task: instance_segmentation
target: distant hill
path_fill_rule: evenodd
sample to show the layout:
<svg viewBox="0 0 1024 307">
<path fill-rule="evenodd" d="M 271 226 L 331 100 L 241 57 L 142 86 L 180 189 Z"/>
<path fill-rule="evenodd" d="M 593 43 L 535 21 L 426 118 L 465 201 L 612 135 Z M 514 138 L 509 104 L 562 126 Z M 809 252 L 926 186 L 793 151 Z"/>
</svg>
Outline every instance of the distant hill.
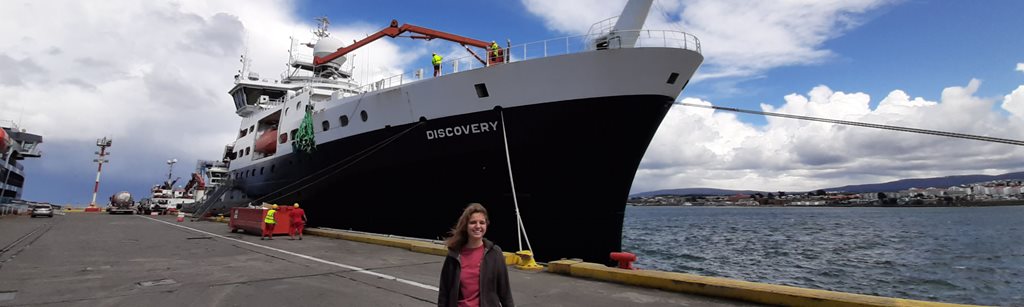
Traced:
<svg viewBox="0 0 1024 307">
<path fill-rule="evenodd" d="M 661 195 L 684 195 L 705 196 L 722 195 L 751 194 L 757 193 L 760 191 L 740 190 L 732 190 L 708 188 L 685 188 L 681 189 L 670 189 L 645 192 L 630 195 L 630 197 L 645 197 Z"/>
<path fill-rule="evenodd" d="M 851 185 L 823 189 L 827 191 L 841 191 L 855 193 L 884 192 L 894 192 L 914 188 L 926 188 L 930 187 L 943 188 L 951 186 L 996 180 L 1019 179 L 1024 180 L 1024 171 L 999 175 L 967 175 L 927 178 L 905 179 L 890 182 L 873 184 Z M 630 195 L 630 197 L 644 197 L 660 195 L 693 195 L 697 196 L 751 194 L 760 192 L 765 194 L 769 192 L 775 193 L 776 191 L 733 190 L 709 188 L 682 188 L 680 189 L 669 189 L 638 193 Z M 786 193 L 805 193 L 808 191 L 798 191 L 794 192 L 786 191 Z"/>
<path fill-rule="evenodd" d="M 996 180 L 1017 179 L 1024 179 L 1024 172 L 1018 172 L 999 175 L 968 175 L 911 179 L 904 179 L 890 182 L 874 184 L 852 185 L 824 189 L 827 191 L 841 191 L 857 193 L 878 192 L 894 192 L 911 188 L 926 188 L 930 187 L 943 188 L 951 186 L 981 182 Z"/>
</svg>

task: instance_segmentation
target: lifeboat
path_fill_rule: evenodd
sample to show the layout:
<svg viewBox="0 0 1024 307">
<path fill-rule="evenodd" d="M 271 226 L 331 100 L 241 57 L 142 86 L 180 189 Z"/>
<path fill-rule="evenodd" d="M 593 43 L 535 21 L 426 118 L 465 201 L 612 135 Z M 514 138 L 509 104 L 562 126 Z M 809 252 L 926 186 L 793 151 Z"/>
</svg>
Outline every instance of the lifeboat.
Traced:
<svg viewBox="0 0 1024 307">
<path fill-rule="evenodd" d="M 270 129 L 261 135 L 256 141 L 254 151 L 268 155 L 276 153 L 277 142 L 276 144 L 277 136 L 277 129 Z"/>
</svg>

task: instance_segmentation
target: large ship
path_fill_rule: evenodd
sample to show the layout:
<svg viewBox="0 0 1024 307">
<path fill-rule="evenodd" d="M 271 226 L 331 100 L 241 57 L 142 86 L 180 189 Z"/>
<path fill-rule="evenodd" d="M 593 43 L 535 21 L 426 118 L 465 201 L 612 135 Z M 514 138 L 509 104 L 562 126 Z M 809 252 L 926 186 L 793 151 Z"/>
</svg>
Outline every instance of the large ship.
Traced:
<svg viewBox="0 0 1024 307">
<path fill-rule="evenodd" d="M 641 30 L 652 0 L 629 1 L 621 15 L 595 24 L 587 35 L 505 46 L 393 21 L 384 30 L 346 46 L 327 32 L 328 21 L 322 18 L 313 43 L 299 44 L 293 39 L 288 71 L 281 80 L 267 80 L 250 71 L 247 58 L 230 91 L 242 123 L 225 156 L 230 161 L 228 193 L 220 197 L 224 204 L 301 203 L 308 213 L 310 225 L 433 239 L 444 237 L 468 203 L 482 203 L 490 212 L 489 238 L 508 250 L 531 249 L 539 261 L 571 257 L 606 263 L 610 251 L 619 251 L 626 200 L 638 165 L 667 111 L 703 61 L 698 38 L 684 32 Z M 360 85 L 355 80 L 349 52 L 384 36 L 395 37 L 412 31 L 412 38 L 449 40 L 465 46 L 468 56 L 442 62 L 440 76 L 430 77 L 422 69 Z M 311 57 L 300 54 L 303 46 L 313 49 Z"/>
<path fill-rule="evenodd" d="M 19 162 L 27 158 L 39 158 L 42 154 L 38 147 L 42 140 L 41 136 L 27 132 L 12 121 L 0 121 L 0 181 L 0 204 L 7 203 L 21 199 L 26 178 L 24 166 Z"/>
</svg>

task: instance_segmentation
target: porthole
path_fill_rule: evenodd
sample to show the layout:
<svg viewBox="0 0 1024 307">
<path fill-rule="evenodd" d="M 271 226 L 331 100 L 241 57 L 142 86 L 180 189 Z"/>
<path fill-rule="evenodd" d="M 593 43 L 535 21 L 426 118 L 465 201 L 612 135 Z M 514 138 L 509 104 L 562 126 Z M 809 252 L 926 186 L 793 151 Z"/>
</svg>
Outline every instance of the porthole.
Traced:
<svg viewBox="0 0 1024 307">
<path fill-rule="evenodd" d="M 325 120 L 323 122 L 322 120 L 322 125 L 323 131 L 326 131 L 330 129 L 330 126 L 329 121 Z"/>
<path fill-rule="evenodd" d="M 483 83 L 479 83 L 481 84 L 476 84 L 474 85 L 478 98 L 482 98 L 489 97 L 489 94 L 486 85 Z"/>
<path fill-rule="evenodd" d="M 341 127 L 346 127 L 349 123 L 349 118 L 346 116 L 348 115 L 341 115 L 339 119 L 339 120 Z"/>
<path fill-rule="evenodd" d="M 366 111 L 364 110 L 360 112 L 360 116 L 363 122 L 366 122 L 368 119 L 368 115 Z"/>
<path fill-rule="evenodd" d="M 666 83 L 669 84 L 675 84 L 676 81 L 679 76 L 679 74 L 674 72 L 670 74 Z"/>
</svg>

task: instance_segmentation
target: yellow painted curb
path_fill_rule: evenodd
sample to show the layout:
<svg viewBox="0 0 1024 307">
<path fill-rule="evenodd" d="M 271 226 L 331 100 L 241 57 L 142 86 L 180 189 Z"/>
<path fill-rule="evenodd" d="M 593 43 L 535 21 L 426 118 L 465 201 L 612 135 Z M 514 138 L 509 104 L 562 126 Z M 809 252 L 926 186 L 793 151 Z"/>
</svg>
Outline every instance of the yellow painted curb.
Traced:
<svg viewBox="0 0 1024 307">
<path fill-rule="evenodd" d="M 447 256 L 448 252 L 448 248 L 443 245 L 426 242 L 415 242 L 410 245 L 410 251 L 416 252 L 435 255 L 440 256 Z"/>
<path fill-rule="evenodd" d="M 442 256 L 447 256 L 447 248 L 443 245 L 420 241 L 365 234 L 350 233 L 327 230 L 319 229 L 306 229 L 304 233 L 307 234 L 346 240 L 385 246 L 395 247 L 417 252 Z"/>
<path fill-rule="evenodd" d="M 503 252 L 503 255 L 505 259 L 505 264 L 508 265 L 515 265 L 519 264 L 519 256 L 513 253 L 507 252 Z"/>
<path fill-rule="evenodd" d="M 657 289 L 710 296 L 721 297 L 774 305 L 799 306 L 973 306 L 892 298 L 785 286 L 679 273 L 641 270 L 629 270 L 607 267 L 603 265 L 572 260 L 561 260 L 548 263 L 550 272 Z"/>
</svg>

